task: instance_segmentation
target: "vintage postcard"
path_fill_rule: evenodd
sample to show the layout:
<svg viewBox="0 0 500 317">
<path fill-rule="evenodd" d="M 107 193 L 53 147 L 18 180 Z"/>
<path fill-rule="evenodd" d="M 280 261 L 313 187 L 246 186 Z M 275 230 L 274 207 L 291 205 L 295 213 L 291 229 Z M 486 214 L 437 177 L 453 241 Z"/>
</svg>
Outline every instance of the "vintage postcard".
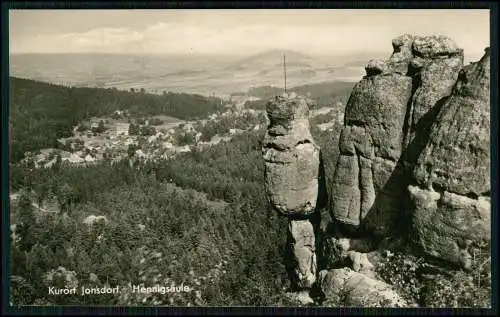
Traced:
<svg viewBox="0 0 500 317">
<path fill-rule="evenodd" d="M 490 11 L 486 9 L 331 9 L 327 10 L 237 9 L 93 9 L 10 9 L 8 13 L 9 144 L 9 196 L 8 251 L 8 302 L 12 307 L 37 306 L 206 307 L 445 308 L 492 308 L 491 254 L 490 85 Z"/>
</svg>

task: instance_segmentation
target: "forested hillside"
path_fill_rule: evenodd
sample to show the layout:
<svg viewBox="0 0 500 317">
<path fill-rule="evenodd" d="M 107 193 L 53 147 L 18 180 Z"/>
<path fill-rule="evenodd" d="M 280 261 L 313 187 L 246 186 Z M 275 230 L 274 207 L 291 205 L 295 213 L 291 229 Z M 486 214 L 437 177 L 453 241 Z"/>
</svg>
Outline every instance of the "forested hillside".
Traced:
<svg viewBox="0 0 500 317">
<path fill-rule="evenodd" d="M 59 86 L 30 80 L 10 77 L 10 123 L 11 161 L 15 162 L 22 158 L 26 151 L 35 151 L 42 148 L 55 147 L 58 138 L 71 136 L 71 130 L 78 122 L 89 117 L 109 114 L 116 110 L 127 110 L 133 116 L 164 114 L 181 119 L 192 119 L 204 117 L 221 109 L 223 103 L 219 98 L 188 94 L 166 92 L 162 95 L 149 94 L 142 91 L 120 91 L 116 89 L 80 88 Z"/>
<path fill-rule="evenodd" d="M 72 304 L 181 305 L 285 305 L 287 300 L 280 295 L 289 284 L 283 263 L 286 223 L 268 205 L 264 187 L 264 168 L 261 153 L 261 142 L 265 129 L 257 129 L 234 136 L 231 141 L 181 154 L 172 159 L 133 165 L 126 159 L 117 164 L 101 163 L 89 167 L 69 168 L 58 162 L 49 168 L 33 169 L 28 162 L 11 164 L 11 189 L 20 195 L 13 202 L 11 216 L 12 256 L 12 304 Z M 11 89 L 11 131 L 13 159 L 20 159 L 24 152 L 52 146 L 56 139 L 70 133 L 73 126 L 86 117 L 106 115 L 117 109 L 127 109 L 133 116 L 163 114 L 185 119 L 205 116 L 220 109 L 220 100 L 193 95 L 168 93 L 162 96 L 108 89 L 72 88 L 13 78 Z M 119 286 L 123 288 L 120 296 L 55 296 L 47 294 L 47 286 L 67 285 L 66 284 L 90 287 Z M 327 175 L 333 175 L 340 124 L 334 125 L 334 132 L 318 130 L 314 121 L 312 133 L 328 158 L 326 162 Z M 148 296 L 130 292 L 125 287 L 142 283 L 148 285 L 188 285 L 194 292 Z M 222 118 L 219 124 L 223 127 L 228 123 Z"/>
<path fill-rule="evenodd" d="M 285 303 L 280 294 L 287 283 L 282 254 L 286 224 L 268 205 L 263 185 L 264 168 L 261 156 L 261 142 L 265 129 L 236 136 L 232 141 L 213 146 L 206 150 L 185 153 L 172 160 L 131 167 L 127 161 L 115 166 L 103 164 L 91 167 L 65 168 L 55 165 L 49 169 L 35 169 L 19 166 L 14 170 L 16 187 L 24 192 L 14 205 L 11 224 L 15 224 L 13 250 L 13 304 L 121 304 L 144 305 L 159 304 L 174 305 L 276 305 Z M 199 292 L 158 295 L 149 297 L 125 292 L 120 296 L 47 296 L 47 286 L 63 282 L 67 277 L 73 284 L 91 286 L 139 284 L 188 285 Z M 56 200 L 61 213 L 36 214 L 29 201 L 43 201 L 48 199 Z M 333 159 L 337 152 L 329 133 L 313 130 L 318 142 L 325 147 L 324 154 Z M 92 215 L 105 217 L 106 221 L 89 226 L 83 221 Z M 326 166 L 332 176 L 333 163 Z"/>
</svg>

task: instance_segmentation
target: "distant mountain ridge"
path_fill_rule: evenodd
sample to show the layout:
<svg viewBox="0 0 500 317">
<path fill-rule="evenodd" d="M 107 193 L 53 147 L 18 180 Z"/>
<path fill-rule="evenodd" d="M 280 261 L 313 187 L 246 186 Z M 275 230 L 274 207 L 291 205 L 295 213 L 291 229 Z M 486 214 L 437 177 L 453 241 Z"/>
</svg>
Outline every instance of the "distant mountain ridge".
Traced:
<svg viewBox="0 0 500 317">
<path fill-rule="evenodd" d="M 292 68 L 313 68 L 311 69 L 327 68 L 328 65 L 308 55 L 292 50 L 283 50 L 275 49 L 253 55 L 242 59 L 228 66 L 229 69 L 238 69 L 261 68 L 277 68 L 279 71 L 283 61 L 283 55 L 285 55 L 286 63 L 287 67 Z"/>
</svg>

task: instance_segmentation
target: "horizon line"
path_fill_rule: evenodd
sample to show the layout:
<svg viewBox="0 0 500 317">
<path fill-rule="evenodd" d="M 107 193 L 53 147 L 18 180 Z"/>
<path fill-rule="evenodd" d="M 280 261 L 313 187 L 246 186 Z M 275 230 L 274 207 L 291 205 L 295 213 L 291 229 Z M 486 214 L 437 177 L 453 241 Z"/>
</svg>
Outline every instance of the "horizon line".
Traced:
<svg viewBox="0 0 500 317">
<path fill-rule="evenodd" d="M 9 52 L 9 55 L 63 55 L 61 54 L 72 55 L 96 54 L 103 55 L 212 55 L 216 56 L 235 55 L 254 55 L 263 53 L 276 51 L 287 52 L 292 52 L 299 53 L 305 55 L 314 55 L 319 56 L 340 55 L 363 54 L 391 54 L 392 52 L 374 50 L 372 51 L 361 50 L 358 52 L 326 52 L 316 53 L 306 52 L 298 50 L 292 49 L 281 49 L 278 48 L 274 49 L 269 49 L 260 51 L 241 53 L 215 53 L 193 52 L 186 52 L 182 53 L 172 52 Z"/>
</svg>

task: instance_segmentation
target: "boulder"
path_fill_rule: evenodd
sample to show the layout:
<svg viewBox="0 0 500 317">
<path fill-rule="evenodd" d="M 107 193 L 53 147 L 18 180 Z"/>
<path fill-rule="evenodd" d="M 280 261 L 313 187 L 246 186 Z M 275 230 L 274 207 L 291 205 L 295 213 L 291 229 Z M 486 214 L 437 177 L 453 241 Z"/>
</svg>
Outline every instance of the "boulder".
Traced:
<svg viewBox="0 0 500 317">
<path fill-rule="evenodd" d="M 348 268 L 341 268 L 343 269 L 324 270 L 319 273 L 318 282 L 319 287 L 325 296 L 325 301 L 341 306 L 352 307 L 391 307 L 395 308 L 408 306 L 406 301 L 399 296 L 388 284 L 384 282 L 354 271 Z"/>
<path fill-rule="evenodd" d="M 292 97 L 278 97 L 267 104 L 267 112 L 269 120 L 269 125 L 263 143 L 262 151 L 265 163 L 265 179 L 266 191 L 271 205 L 283 215 L 290 216 L 310 216 L 316 209 L 317 205 L 320 174 L 320 149 L 314 141 L 310 132 L 308 119 L 309 105 L 304 98 L 290 96 Z"/>
<path fill-rule="evenodd" d="M 377 75 L 381 73 L 385 73 L 388 69 L 386 61 L 380 60 L 370 60 L 365 69 L 367 76 L 372 76 Z"/>
<path fill-rule="evenodd" d="M 367 253 L 363 253 L 355 251 L 349 251 L 348 256 L 352 266 L 352 268 L 355 272 L 366 271 L 370 271 L 374 269 L 374 265 L 370 262 L 368 258 Z"/>
<path fill-rule="evenodd" d="M 410 62 L 413 57 L 412 50 L 412 46 L 414 38 L 412 35 L 404 34 L 392 40 L 393 52 L 388 61 L 387 64 L 391 72 L 398 73 L 404 75 L 408 74 L 408 67 Z"/>
<path fill-rule="evenodd" d="M 357 271 L 358 271 L 362 268 L 366 268 L 371 269 L 372 267 L 367 258 L 366 253 L 370 252 L 374 249 L 374 245 L 370 239 L 355 239 L 344 237 L 335 237 L 333 234 L 324 238 L 323 247 L 323 251 L 322 253 L 324 258 L 325 268 L 329 268 L 338 267 L 344 265 L 349 265 Z"/>
<path fill-rule="evenodd" d="M 438 58 L 443 57 L 445 58 L 454 55 L 461 55 L 463 50 L 457 46 L 457 44 L 450 38 L 446 36 L 442 35 L 433 35 L 431 36 L 423 36 L 415 37 L 412 43 L 412 47 L 413 55 L 420 57 L 427 58 Z"/>
<path fill-rule="evenodd" d="M 421 189 L 420 187 L 410 185 L 408 189 L 412 203 L 411 207 L 413 211 L 411 241 L 426 254 L 432 257 L 458 265 L 466 269 L 471 269 L 471 259 L 480 252 L 489 252 L 487 247 L 491 238 L 491 210 L 489 198 L 483 197 L 473 199 L 448 192 L 438 193 L 432 190 Z"/>
<path fill-rule="evenodd" d="M 470 258 L 483 247 L 488 246 L 490 239 L 490 144 L 490 55 L 488 49 L 480 61 L 467 66 L 461 71 L 455 88 L 452 94 L 442 106 L 431 129 L 427 144 L 418 158 L 412 174 L 412 183 L 408 188 L 411 201 L 413 242 L 429 255 L 458 264 L 465 268 L 470 267 Z"/>
</svg>

